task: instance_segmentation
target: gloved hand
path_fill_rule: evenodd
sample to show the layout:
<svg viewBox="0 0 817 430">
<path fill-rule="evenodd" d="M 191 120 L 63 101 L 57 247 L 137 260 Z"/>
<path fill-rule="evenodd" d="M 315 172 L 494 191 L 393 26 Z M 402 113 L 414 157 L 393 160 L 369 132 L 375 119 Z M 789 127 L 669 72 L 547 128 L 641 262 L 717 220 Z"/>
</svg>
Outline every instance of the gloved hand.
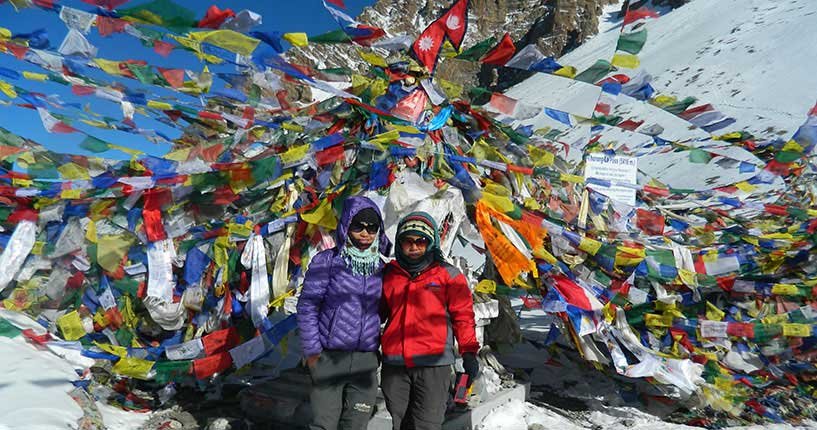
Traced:
<svg viewBox="0 0 817 430">
<path fill-rule="evenodd" d="M 479 375 L 480 370 L 478 361 L 475 353 L 470 352 L 462 354 L 463 366 L 465 372 L 469 377 L 468 383 L 470 387 Z"/>
</svg>

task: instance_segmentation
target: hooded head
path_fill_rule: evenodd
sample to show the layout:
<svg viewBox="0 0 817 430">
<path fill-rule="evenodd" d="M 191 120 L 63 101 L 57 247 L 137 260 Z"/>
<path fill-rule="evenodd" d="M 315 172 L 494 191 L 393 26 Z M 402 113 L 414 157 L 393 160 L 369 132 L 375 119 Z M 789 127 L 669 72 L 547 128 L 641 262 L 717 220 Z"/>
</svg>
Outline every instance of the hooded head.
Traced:
<svg viewBox="0 0 817 430">
<path fill-rule="evenodd" d="M 416 274 L 428 267 L 434 261 L 443 262 L 440 246 L 440 241 L 439 234 L 436 222 L 432 216 L 425 212 L 412 212 L 400 220 L 397 227 L 396 240 L 399 244 L 396 248 L 396 258 L 401 267 L 402 267 L 411 274 Z M 403 253 L 403 247 L 400 245 L 401 239 L 407 236 L 416 236 L 424 238 L 429 242 L 425 252 L 421 257 L 415 258 L 411 258 Z"/>
<path fill-rule="evenodd" d="M 349 229 L 356 216 L 358 221 L 361 221 L 367 224 L 378 223 L 379 227 L 378 241 L 378 250 L 381 255 L 388 256 L 391 250 L 391 243 L 386 235 L 381 213 L 377 205 L 371 199 L 361 196 L 353 196 L 346 199 L 344 203 L 340 221 L 336 230 L 336 244 L 341 252 L 348 244 Z M 372 219 L 372 211 L 376 218 Z"/>
</svg>

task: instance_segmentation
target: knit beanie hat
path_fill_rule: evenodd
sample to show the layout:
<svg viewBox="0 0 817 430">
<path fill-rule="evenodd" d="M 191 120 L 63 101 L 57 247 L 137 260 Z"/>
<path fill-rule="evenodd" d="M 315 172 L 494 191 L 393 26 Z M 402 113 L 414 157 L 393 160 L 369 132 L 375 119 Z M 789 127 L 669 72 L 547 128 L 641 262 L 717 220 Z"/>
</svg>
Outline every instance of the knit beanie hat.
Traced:
<svg viewBox="0 0 817 430">
<path fill-rule="evenodd" d="M 376 211 L 372 208 L 364 208 L 358 212 L 352 219 L 350 225 L 361 223 L 368 225 L 377 225 L 379 228 L 381 220 L 379 216 Z"/>
<path fill-rule="evenodd" d="M 412 234 L 427 238 L 430 244 L 429 249 L 437 244 L 437 228 L 435 220 L 427 212 L 412 212 L 404 217 L 399 223 L 396 236 L 398 240 L 403 236 L 407 234 Z"/>
</svg>

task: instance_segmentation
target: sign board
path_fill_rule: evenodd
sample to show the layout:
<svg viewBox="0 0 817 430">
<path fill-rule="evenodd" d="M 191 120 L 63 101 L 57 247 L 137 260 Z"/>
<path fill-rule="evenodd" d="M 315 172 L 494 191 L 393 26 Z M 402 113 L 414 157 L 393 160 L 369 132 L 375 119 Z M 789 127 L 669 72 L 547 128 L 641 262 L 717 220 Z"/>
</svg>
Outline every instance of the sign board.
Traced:
<svg viewBox="0 0 817 430">
<path fill-rule="evenodd" d="M 635 185 L 637 180 L 637 158 L 624 156 L 613 156 L 601 153 L 596 153 L 587 155 L 585 170 L 585 179 L 591 178 Z M 636 201 L 636 190 L 630 188 L 618 186 L 610 187 L 594 187 L 595 190 L 607 196 L 613 200 L 634 206 Z"/>
</svg>

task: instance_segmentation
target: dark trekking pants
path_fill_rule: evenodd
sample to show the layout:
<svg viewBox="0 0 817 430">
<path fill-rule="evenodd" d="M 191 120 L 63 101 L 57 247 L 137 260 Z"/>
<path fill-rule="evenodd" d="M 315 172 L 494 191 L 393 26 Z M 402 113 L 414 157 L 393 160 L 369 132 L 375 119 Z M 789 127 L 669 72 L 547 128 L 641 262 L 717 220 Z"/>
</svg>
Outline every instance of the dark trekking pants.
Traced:
<svg viewBox="0 0 817 430">
<path fill-rule="evenodd" d="M 412 368 L 384 364 L 381 373 L 381 387 L 387 406 L 392 418 L 393 430 L 440 430 L 444 420 L 451 381 L 451 366 L 416 367 Z"/>
<path fill-rule="evenodd" d="M 324 350 L 314 368 L 310 369 L 312 384 L 310 399 L 313 417 L 309 430 L 365 430 L 373 412 L 377 394 L 377 376 L 378 360 L 375 352 L 332 351 Z"/>
</svg>

